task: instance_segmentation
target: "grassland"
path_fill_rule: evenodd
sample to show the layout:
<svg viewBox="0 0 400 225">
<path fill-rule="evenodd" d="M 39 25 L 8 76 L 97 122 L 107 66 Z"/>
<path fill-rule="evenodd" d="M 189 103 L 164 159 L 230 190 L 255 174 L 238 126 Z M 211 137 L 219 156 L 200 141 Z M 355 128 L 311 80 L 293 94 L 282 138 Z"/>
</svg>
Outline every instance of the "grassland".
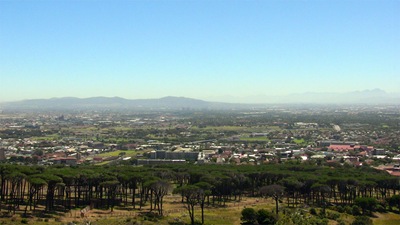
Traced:
<svg viewBox="0 0 400 225">
<path fill-rule="evenodd" d="M 118 150 L 114 151 L 101 153 L 95 156 L 98 157 L 113 157 L 122 155 L 124 157 L 132 157 L 136 156 L 139 152 L 134 150 Z"/>
<path fill-rule="evenodd" d="M 6 218 L 0 218 L 0 224 L 8 225 L 17 224 L 46 225 L 80 224 L 84 224 L 90 221 L 92 225 L 121 225 L 136 224 L 149 225 L 190 224 L 190 220 L 186 209 L 180 201 L 180 197 L 175 195 L 170 195 L 165 198 L 165 203 L 164 207 L 165 217 L 161 218 L 156 218 L 141 214 L 138 210 L 131 209 L 127 211 L 117 206 L 113 212 L 109 210 L 92 210 L 82 219 L 80 215 L 80 209 L 76 209 L 62 215 L 56 215 L 51 218 L 39 218 L 37 217 L 23 218 L 18 215 Z M 228 202 L 226 206 L 216 207 L 209 207 L 205 209 L 205 224 L 211 225 L 241 225 L 241 219 L 240 221 L 241 212 L 244 208 L 265 209 L 269 211 L 274 208 L 274 203 L 271 199 L 245 198 L 239 202 Z M 400 224 L 400 214 L 390 213 L 375 213 L 373 218 L 374 225 L 395 225 Z M 339 218 L 347 224 L 351 224 L 354 219 L 354 216 L 342 213 Z M 195 207 L 195 220 L 201 222 L 201 212 L 199 207 Z M 329 225 L 337 224 L 336 221 L 330 220 Z M 148 205 L 144 207 L 144 211 L 148 211 Z M 305 212 L 310 209 L 304 209 Z"/>
</svg>

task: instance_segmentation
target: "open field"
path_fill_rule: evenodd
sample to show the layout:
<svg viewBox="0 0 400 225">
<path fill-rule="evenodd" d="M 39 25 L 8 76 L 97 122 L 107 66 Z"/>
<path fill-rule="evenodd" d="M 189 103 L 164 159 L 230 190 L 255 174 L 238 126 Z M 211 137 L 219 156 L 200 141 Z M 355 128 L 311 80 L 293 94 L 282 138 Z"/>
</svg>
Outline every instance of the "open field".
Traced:
<svg viewBox="0 0 400 225">
<path fill-rule="evenodd" d="M 240 137 L 241 142 L 242 141 L 255 142 L 269 142 L 270 140 L 266 137 L 249 137 L 243 136 L 245 137 Z"/>
<path fill-rule="evenodd" d="M 377 218 L 373 218 L 373 221 L 374 225 L 396 225 L 400 224 L 400 216 L 399 214 L 389 213 L 376 213 L 374 214 L 378 217 Z"/>
<path fill-rule="evenodd" d="M 98 157 L 112 157 L 116 156 L 123 155 L 123 157 L 129 157 L 136 156 L 138 153 L 138 151 L 132 150 L 115 150 L 117 151 L 113 151 L 101 153 L 96 155 Z"/>
<path fill-rule="evenodd" d="M 42 218 L 34 217 L 22 218 L 21 216 L 17 215 L 7 218 L 0 218 L 0 224 L 10 225 L 13 224 L 25 224 L 24 219 L 28 224 L 41 225 L 47 224 L 50 225 L 54 225 L 67 224 L 71 222 L 82 224 L 87 221 L 97 225 L 128 224 L 132 221 L 139 221 L 143 224 L 154 224 L 167 225 L 171 222 L 182 222 L 185 224 L 190 224 L 190 220 L 186 209 L 180 201 L 180 196 L 172 195 L 165 197 L 164 211 L 165 217 L 161 219 L 153 219 L 140 216 L 142 212 L 149 212 L 148 206 L 144 206 L 143 211 L 136 210 L 131 208 L 127 210 L 120 207 L 115 207 L 114 211 L 93 209 L 88 212 L 83 218 L 78 208 L 67 213 L 56 215 L 52 218 Z M 241 210 L 246 207 L 253 207 L 257 209 L 262 208 L 270 210 L 275 206 L 270 199 L 246 198 L 239 202 L 230 202 L 225 205 L 227 206 L 213 207 L 209 207 L 205 209 L 205 224 L 226 225 L 224 224 L 236 225 L 240 225 L 241 221 L 240 220 Z M 201 221 L 201 211 L 199 207 L 195 207 L 195 213 L 196 221 Z"/>
</svg>

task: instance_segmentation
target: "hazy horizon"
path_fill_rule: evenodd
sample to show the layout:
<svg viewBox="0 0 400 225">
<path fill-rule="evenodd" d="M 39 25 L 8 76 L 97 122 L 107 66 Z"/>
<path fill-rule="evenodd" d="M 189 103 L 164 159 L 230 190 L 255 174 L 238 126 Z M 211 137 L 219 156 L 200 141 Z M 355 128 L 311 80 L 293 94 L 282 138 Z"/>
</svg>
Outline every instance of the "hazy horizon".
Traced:
<svg viewBox="0 0 400 225">
<path fill-rule="evenodd" d="M 340 93 L 328 92 L 316 92 L 294 93 L 280 96 L 276 95 L 238 96 L 233 96 L 229 95 L 223 96 L 214 96 L 202 98 L 193 98 L 186 96 L 162 96 L 151 98 L 127 98 L 119 96 L 93 96 L 87 97 L 67 96 L 57 97 L 24 99 L 13 101 L 0 101 L 0 103 L 13 103 L 34 100 L 48 100 L 59 99 L 76 98 L 80 99 L 103 98 L 120 98 L 128 100 L 146 100 L 159 99 L 171 97 L 192 99 L 218 103 L 235 103 L 240 104 L 244 103 L 249 104 L 277 104 L 281 103 L 286 104 L 294 104 L 298 103 L 303 104 L 355 104 L 359 103 L 364 104 L 368 102 L 372 104 L 400 104 L 400 92 L 394 93 L 389 93 L 381 89 L 375 88 L 377 89 L 356 90 L 356 91 Z"/>
<path fill-rule="evenodd" d="M 399 1 L 394 0 L 374 1 L 231 1 L 224 0 L 216 1 L 106 1 L 14 1 L 2 0 L 0 6 L 0 103 L 28 99 L 44 99 L 56 97 L 75 97 L 84 98 L 100 96 L 111 97 L 117 96 L 128 99 L 145 99 L 178 96 L 213 101 L 236 99 L 264 98 L 268 96 L 286 96 L 298 93 L 344 93 L 367 90 L 380 89 L 397 95 L 400 91 L 400 29 Z"/>
</svg>

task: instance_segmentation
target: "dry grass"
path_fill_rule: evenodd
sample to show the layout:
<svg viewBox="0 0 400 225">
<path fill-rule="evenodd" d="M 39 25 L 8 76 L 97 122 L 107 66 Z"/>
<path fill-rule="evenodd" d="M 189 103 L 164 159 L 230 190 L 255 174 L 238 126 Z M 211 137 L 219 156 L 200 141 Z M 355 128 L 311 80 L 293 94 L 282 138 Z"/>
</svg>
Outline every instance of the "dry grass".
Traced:
<svg viewBox="0 0 400 225">
<path fill-rule="evenodd" d="M 399 225 L 400 223 L 400 216 L 399 214 L 391 213 L 375 213 L 375 216 L 378 218 L 373 218 L 373 221 L 374 225 Z"/>
<path fill-rule="evenodd" d="M 146 218 L 142 216 L 137 216 L 142 213 L 138 210 L 116 207 L 112 213 L 110 210 L 92 210 L 82 219 L 78 209 L 62 215 L 56 215 L 52 218 L 39 218 L 35 217 L 27 218 L 28 224 L 35 225 L 56 225 L 67 224 L 71 222 L 82 224 L 87 220 L 97 225 L 124 225 L 137 222 L 144 225 L 149 225 L 153 224 L 166 225 L 177 221 L 190 224 L 190 219 L 187 210 L 180 201 L 180 197 L 170 195 L 165 197 L 164 211 L 165 217 L 161 219 L 156 219 Z M 274 208 L 274 202 L 270 199 L 243 198 L 241 202 L 229 202 L 224 206 L 214 207 L 210 206 L 205 209 L 205 224 L 222 225 L 241 225 L 240 221 L 241 211 L 246 207 L 271 210 Z M 373 218 L 375 225 L 395 225 L 400 224 L 400 215 L 393 213 L 376 213 L 376 218 Z M 18 215 L 5 218 L 0 218 L 0 224 L 8 225 L 15 224 L 22 224 L 23 218 Z M 353 221 L 354 217 L 343 213 L 340 218 L 349 224 Z M 201 211 L 200 207 L 195 207 L 195 220 L 201 222 Z M 142 211 L 149 211 L 149 206 L 145 206 Z M 336 224 L 336 221 L 330 221 L 330 225 Z"/>
</svg>

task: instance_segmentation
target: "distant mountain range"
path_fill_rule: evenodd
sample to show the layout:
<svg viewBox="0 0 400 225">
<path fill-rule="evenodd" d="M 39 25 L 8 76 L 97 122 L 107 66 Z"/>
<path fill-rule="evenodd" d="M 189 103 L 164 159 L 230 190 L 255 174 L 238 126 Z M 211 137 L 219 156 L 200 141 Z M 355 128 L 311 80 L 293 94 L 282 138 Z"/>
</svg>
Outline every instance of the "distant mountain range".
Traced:
<svg viewBox="0 0 400 225">
<path fill-rule="evenodd" d="M 250 102 L 248 103 L 234 103 L 214 102 L 182 97 L 167 97 L 156 99 L 137 99 L 131 100 L 118 97 L 103 97 L 81 98 L 70 97 L 45 99 L 35 99 L 3 103 L 0 104 L 0 109 L 7 110 L 68 110 L 91 109 L 95 110 L 106 109 L 125 110 L 123 109 L 140 110 L 187 109 L 238 109 L 267 106 L 265 104 L 375 104 L 393 104 L 400 105 L 400 94 L 389 94 L 382 90 L 378 89 L 373 90 L 369 90 L 344 93 L 306 93 L 275 97 L 259 96 L 247 99 L 243 98 L 237 100 L 241 102 Z"/>
<path fill-rule="evenodd" d="M 98 110 L 104 110 L 108 109 L 113 110 L 145 110 L 190 109 L 222 109 L 244 107 L 244 104 L 218 103 L 183 97 L 174 97 L 171 96 L 157 99 L 137 99 L 131 100 L 118 97 L 103 97 L 81 98 L 69 97 L 45 99 L 35 99 L 4 103 L 0 104 L 0 109 L 9 110 L 41 110 L 39 111 L 48 110 L 83 110 L 87 109 Z"/>
</svg>

